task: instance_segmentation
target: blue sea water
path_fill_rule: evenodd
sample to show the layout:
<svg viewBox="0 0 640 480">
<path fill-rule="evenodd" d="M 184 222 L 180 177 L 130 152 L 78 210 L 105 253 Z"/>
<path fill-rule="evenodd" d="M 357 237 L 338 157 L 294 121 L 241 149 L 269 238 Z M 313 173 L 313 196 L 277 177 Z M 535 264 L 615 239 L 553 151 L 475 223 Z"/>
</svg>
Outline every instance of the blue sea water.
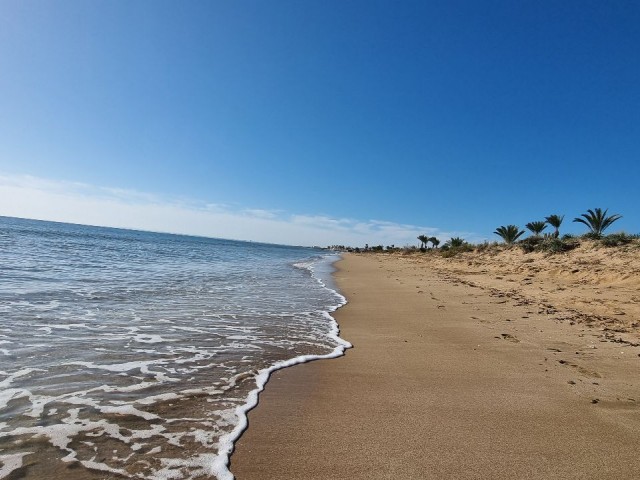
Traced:
<svg viewBox="0 0 640 480">
<path fill-rule="evenodd" d="M 233 478 L 226 466 L 234 442 L 246 425 L 246 412 L 255 401 L 271 370 L 322 356 L 338 356 L 349 345 L 338 337 L 337 326 L 329 314 L 345 301 L 328 283 L 329 265 L 337 258 L 322 250 L 46 222 L 0 217 L 0 478 L 125 478 L 160 479 Z"/>
</svg>

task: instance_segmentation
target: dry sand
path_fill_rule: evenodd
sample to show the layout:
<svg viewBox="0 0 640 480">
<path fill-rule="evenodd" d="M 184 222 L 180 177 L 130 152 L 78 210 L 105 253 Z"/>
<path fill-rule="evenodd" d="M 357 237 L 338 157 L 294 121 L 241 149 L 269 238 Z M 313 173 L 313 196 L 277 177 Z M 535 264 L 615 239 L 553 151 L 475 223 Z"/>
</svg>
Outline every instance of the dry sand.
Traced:
<svg viewBox="0 0 640 480">
<path fill-rule="evenodd" d="M 445 259 L 430 255 L 346 255 L 335 278 L 350 303 L 335 313 L 344 337 L 355 345 L 343 358 L 307 363 L 275 373 L 249 417 L 250 425 L 236 447 L 230 466 L 237 479 L 374 479 L 485 478 L 640 479 L 640 349 L 638 339 L 640 280 L 638 255 L 586 250 L 548 257 L 513 250 L 485 256 L 474 254 Z"/>
</svg>

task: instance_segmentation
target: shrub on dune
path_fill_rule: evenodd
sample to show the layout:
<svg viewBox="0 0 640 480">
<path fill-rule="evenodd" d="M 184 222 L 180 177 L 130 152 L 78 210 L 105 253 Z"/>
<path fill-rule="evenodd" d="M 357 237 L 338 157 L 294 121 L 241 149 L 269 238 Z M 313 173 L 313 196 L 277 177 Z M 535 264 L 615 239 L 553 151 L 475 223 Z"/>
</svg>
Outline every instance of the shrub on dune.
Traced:
<svg viewBox="0 0 640 480">
<path fill-rule="evenodd" d="M 447 258 L 452 257 L 460 253 L 473 251 L 477 248 L 470 244 L 460 237 L 452 237 L 444 243 L 441 249 L 443 258 Z"/>
<path fill-rule="evenodd" d="M 632 243 L 632 242 L 640 237 L 637 235 L 631 235 L 624 232 L 617 233 L 613 233 L 603 237 L 599 242 L 604 246 L 609 247 L 613 247 L 625 245 Z"/>
</svg>

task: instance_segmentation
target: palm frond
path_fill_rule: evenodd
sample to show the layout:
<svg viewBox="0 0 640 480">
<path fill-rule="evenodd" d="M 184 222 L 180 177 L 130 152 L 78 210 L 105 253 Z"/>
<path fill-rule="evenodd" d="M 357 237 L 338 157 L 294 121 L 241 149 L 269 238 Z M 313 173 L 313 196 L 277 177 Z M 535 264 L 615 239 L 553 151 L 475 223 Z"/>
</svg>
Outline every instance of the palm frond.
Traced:
<svg viewBox="0 0 640 480">
<path fill-rule="evenodd" d="M 573 222 L 581 223 L 587 226 L 591 235 L 598 238 L 602 236 L 603 232 L 608 228 L 616 221 L 623 217 L 619 214 L 615 214 L 608 216 L 608 209 L 603 210 L 599 207 L 594 209 L 588 209 L 586 213 L 581 214 L 580 217 L 574 218 Z"/>
<path fill-rule="evenodd" d="M 525 231 L 514 225 L 508 225 L 506 226 L 501 226 L 496 229 L 494 233 L 501 237 L 507 244 L 513 244 L 519 237 L 525 233 Z"/>
<path fill-rule="evenodd" d="M 539 236 L 546 227 L 546 221 L 534 221 L 536 222 L 532 222 L 525 224 L 526 228 L 530 230 L 535 236 Z"/>
</svg>

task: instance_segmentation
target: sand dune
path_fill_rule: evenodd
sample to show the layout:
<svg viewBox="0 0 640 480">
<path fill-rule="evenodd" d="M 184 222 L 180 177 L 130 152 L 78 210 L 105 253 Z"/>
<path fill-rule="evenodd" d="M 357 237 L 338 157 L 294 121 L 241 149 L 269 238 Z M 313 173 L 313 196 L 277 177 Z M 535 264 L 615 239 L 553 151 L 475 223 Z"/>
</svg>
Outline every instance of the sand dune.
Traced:
<svg viewBox="0 0 640 480">
<path fill-rule="evenodd" d="M 496 251 L 463 253 L 451 258 L 443 258 L 437 255 L 417 255 L 407 256 L 407 261 L 432 269 L 454 282 L 467 282 L 495 293 L 529 302 L 549 311 L 555 319 L 589 325 L 602 331 L 604 336 L 640 344 L 640 249 L 636 246 L 608 248 L 598 246 L 592 242 L 586 242 L 576 249 L 564 254 L 523 253 L 518 247 Z"/>
</svg>

